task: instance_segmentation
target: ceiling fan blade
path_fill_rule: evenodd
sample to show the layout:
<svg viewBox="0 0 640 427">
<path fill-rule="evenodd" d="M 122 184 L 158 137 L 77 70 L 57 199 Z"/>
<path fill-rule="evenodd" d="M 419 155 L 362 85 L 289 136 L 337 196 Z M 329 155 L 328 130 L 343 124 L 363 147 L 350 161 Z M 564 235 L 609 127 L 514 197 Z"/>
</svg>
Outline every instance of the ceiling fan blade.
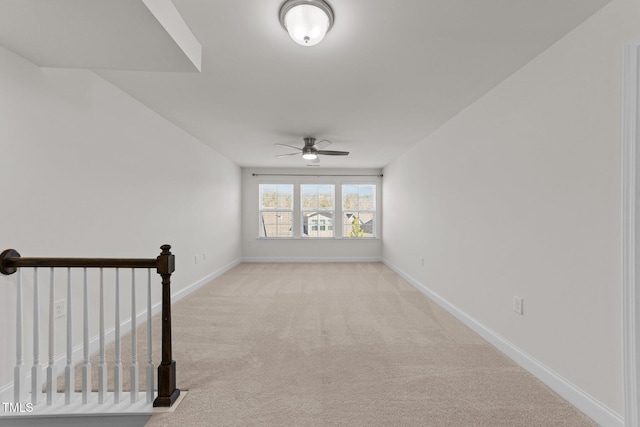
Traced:
<svg viewBox="0 0 640 427">
<path fill-rule="evenodd" d="M 326 147 L 332 143 L 331 141 L 327 140 L 322 140 L 315 143 L 314 146 L 317 149 L 321 149 Z"/>
<path fill-rule="evenodd" d="M 301 151 L 303 150 L 301 148 L 289 145 L 276 143 L 276 144 L 273 145 L 284 147 L 295 149 Z"/>
<path fill-rule="evenodd" d="M 316 163 L 316 164 L 320 162 L 320 158 L 316 156 L 315 158 L 311 160 L 311 163 Z"/>
<path fill-rule="evenodd" d="M 276 157 L 286 157 L 296 155 L 300 155 L 300 153 L 290 153 L 286 154 L 276 155 Z"/>
<path fill-rule="evenodd" d="M 325 155 L 344 156 L 349 155 L 349 152 L 343 151 L 322 150 L 321 150 L 319 150 L 318 149 L 317 154 Z"/>
</svg>

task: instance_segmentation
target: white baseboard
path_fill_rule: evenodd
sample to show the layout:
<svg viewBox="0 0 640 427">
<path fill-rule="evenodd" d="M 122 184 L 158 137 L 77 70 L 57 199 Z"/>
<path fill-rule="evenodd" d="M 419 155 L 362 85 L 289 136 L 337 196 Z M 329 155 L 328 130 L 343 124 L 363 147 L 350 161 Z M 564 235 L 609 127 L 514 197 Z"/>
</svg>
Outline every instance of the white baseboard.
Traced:
<svg viewBox="0 0 640 427">
<path fill-rule="evenodd" d="M 610 427 L 624 427 L 624 421 L 621 415 L 613 411 L 591 396 L 519 348 L 467 314 L 391 263 L 384 258 L 382 262 L 401 277 L 467 326 L 549 387 L 601 426 Z"/>
<path fill-rule="evenodd" d="M 177 292 L 172 295 L 172 302 L 176 302 L 185 297 L 206 284 L 211 281 L 237 266 L 242 262 L 242 258 L 240 258 L 224 266 L 200 279 L 187 287 Z M 161 307 L 161 304 L 158 304 L 159 308 Z"/>
<path fill-rule="evenodd" d="M 365 263 L 383 262 L 382 258 L 378 257 L 244 257 L 241 262 L 254 263 L 275 263 L 279 262 L 286 263 L 290 262 L 293 263 L 298 262 L 303 263 L 321 263 L 326 262 L 339 263 L 356 263 L 360 262 Z"/>
<path fill-rule="evenodd" d="M 238 259 L 233 262 L 203 277 L 185 288 L 173 293 L 171 298 L 172 304 L 180 300 L 231 269 L 240 264 L 241 259 Z M 0 402 L 14 402 L 13 389 L 13 382 L 12 382 L 0 388 Z M 74 365 L 83 361 L 83 350 L 82 343 L 74 347 L 73 356 L 73 361 Z M 66 354 L 58 356 L 55 360 L 55 365 L 59 374 L 63 374 L 66 366 Z M 90 354 L 94 354 L 99 351 L 100 339 L 98 334 L 90 339 L 89 344 L 89 350 Z M 115 341 L 115 327 L 105 331 L 105 345 L 109 345 Z M 127 319 L 120 324 L 121 336 L 131 331 L 131 319 Z M 139 326 L 146 323 L 147 319 L 147 313 L 146 310 L 136 316 L 136 324 Z M 152 306 L 152 316 L 161 313 L 162 303 L 158 302 Z M 47 365 L 41 364 L 42 378 L 46 378 L 45 371 Z M 31 384 L 31 374 L 29 373 L 25 382 L 27 385 Z M 31 366 L 28 366 L 26 370 L 31 371 Z"/>
</svg>

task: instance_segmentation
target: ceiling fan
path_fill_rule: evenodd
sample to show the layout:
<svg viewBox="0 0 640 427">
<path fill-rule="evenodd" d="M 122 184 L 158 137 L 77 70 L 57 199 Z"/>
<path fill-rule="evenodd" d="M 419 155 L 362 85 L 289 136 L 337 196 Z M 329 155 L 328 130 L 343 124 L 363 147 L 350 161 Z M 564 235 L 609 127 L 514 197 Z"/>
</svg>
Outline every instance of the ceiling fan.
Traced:
<svg viewBox="0 0 640 427">
<path fill-rule="evenodd" d="M 275 144 L 275 145 L 294 149 L 299 151 L 297 152 L 278 155 L 275 157 L 284 157 L 302 154 L 303 159 L 310 160 L 314 163 L 318 163 L 319 161 L 318 155 L 346 156 L 350 153 L 345 151 L 322 150 L 330 144 L 332 141 L 324 140 L 316 142 L 316 139 L 312 137 L 304 137 L 304 147 L 302 148 L 284 144 Z"/>
</svg>

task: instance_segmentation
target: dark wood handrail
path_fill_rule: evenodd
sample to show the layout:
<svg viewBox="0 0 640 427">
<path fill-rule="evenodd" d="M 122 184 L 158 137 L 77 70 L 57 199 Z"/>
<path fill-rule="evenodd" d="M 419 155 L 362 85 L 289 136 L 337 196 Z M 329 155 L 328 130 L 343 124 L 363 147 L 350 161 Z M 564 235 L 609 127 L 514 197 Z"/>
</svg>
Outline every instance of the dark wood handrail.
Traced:
<svg viewBox="0 0 640 427">
<path fill-rule="evenodd" d="M 145 259 L 107 258 L 66 258 L 22 257 L 15 249 L 7 249 L 0 254 L 0 273 L 7 275 L 14 274 L 20 267 L 83 268 L 156 268 L 157 272 L 162 278 L 162 360 L 158 368 L 158 394 L 152 405 L 156 407 L 169 407 L 174 403 L 180 394 L 180 390 L 176 388 L 176 363 L 172 358 L 171 317 L 171 305 L 170 278 L 175 269 L 175 257 L 170 251 L 171 245 L 161 245 L 162 253 L 156 258 Z"/>
<path fill-rule="evenodd" d="M 157 259 L 128 259 L 106 258 L 55 258 L 19 257 L 20 258 L 10 257 L 3 260 L 2 266 L 9 268 L 32 267 L 47 267 L 58 268 L 62 267 L 79 268 L 157 268 Z"/>
</svg>

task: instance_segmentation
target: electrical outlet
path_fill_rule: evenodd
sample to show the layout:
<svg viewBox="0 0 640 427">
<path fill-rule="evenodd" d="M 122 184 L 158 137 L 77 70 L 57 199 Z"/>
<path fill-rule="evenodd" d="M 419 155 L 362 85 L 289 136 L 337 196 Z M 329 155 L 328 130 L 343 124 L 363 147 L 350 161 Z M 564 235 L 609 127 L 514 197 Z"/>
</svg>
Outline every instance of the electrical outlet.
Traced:
<svg viewBox="0 0 640 427">
<path fill-rule="evenodd" d="M 421 257 L 420 259 L 421 267 L 424 267 L 424 257 Z"/>
<path fill-rule="evenodd" d="M 196 255 L 194 255 L 194 264 L 197 264 L 198 262 L 198 256 Z"/>
<path fill-rule="evenodd" d="M 65 316 L 66 314 L 66 301 L 64 300 L 59 300 L 54 303 L 54 315 L 55 319 L 61 318 Z"/>
<path fill-rule="evenodd" d="M 206 260 L 206 252 L 203 252 L 202 257 L 203 260 Z"/>
<path fill-rule="evenodd" d="M 517 313 L 518 314 L 523 315 L 523 298 L 515 296 L 513 298 L 513 311 Z"/>
</svg>

